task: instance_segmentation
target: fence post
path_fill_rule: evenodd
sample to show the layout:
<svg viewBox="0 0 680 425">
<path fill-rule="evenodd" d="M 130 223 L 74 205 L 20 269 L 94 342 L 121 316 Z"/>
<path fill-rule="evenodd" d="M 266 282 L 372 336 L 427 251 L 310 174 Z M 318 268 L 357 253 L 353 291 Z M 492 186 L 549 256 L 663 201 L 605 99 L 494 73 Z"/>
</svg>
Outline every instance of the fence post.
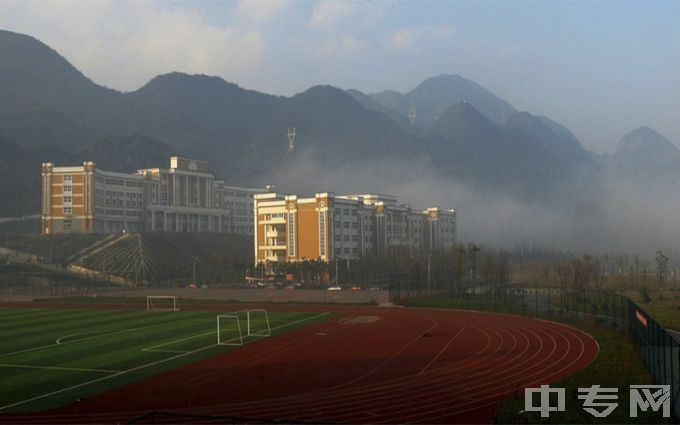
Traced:
<svg viewBox="0 0 680 425">
<path fill-rule="evenodd" d="M 588 295 L 588 291 L 589 290 L 585 289 L 582 291 L 583 301 L 583 314 L 585 319 L 587 320 L 588 308 L 587 310 Z"/>
<path fill-rule="evenodd" d="M 604 295 L 604 303 L 603 305 L 605 317 L 605 324 L 607 327 L 611 327 L 611 325 L 609 322 L 609 315 L 608 313 L 609 307 L 608 299 L 607 294 L 609 292 L 605 290 Z"/>
<path fill-rule="evenodd" d="M 535 282 L 534 287 L 535 309 L 535 315 L 538 315 L 538 298 L 537 285 Z"/>
<path fill-rule="evenodd" d="M 674 338 L 669 336 L 670 342 L 669 346 L 670 356 L 670 363 L 671 379 L 671 394 L 672 400 L 676 400 L 677 398 L 678 387 L 680 386 L 680 377 L 676 377 L 677 370 L 675 370 L 674 348 L 678 345 Z M 678 355 L 679 359 L 680 361 L 680 355 Z"/>
</svg>

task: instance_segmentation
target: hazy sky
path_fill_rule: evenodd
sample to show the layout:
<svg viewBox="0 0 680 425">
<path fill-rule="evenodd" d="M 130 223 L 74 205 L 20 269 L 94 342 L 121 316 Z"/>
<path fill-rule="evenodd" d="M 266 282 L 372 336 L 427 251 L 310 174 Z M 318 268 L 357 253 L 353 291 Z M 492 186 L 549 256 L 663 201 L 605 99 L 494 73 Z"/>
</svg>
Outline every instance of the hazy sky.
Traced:
<svg viewBox="0 0 680 425">
<path fill-rule="evenodd" d="M 370 92 L 392 89 L 407 91 L 431 75 L 456 74 L 478 82 L 520 109 L 548 116 L 568 126 L 588 148 L 600 152 L 612 152 L 623 133 L 642 125 L 651 126 L 680 146 L 680 1 L 672 2 L 423 2 L 391 1 L 376 2 L 248 1 L 220 2 L 90 2 L 0 1 L 0 28 L 30 34 L 51 46 L 97 83 L 128 92 L 138 88 L 155 75 L 175 70 L 220 76 L 243 87 L 286 96 L 320 83 Z"/>
</svg>

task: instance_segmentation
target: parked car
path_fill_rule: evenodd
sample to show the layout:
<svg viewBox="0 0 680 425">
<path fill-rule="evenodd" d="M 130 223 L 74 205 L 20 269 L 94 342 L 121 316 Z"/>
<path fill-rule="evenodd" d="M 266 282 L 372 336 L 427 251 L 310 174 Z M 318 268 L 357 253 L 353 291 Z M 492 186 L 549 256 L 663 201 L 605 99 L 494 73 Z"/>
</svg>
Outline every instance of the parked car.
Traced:
<svg viewBox="0 0 680 425">
<path fill-rule="evenodd" d="M 330 286 L 329 288 L 328 286 L 328 291 L 340 291 L 343 289 L 339 286 Z"/>
</svg>

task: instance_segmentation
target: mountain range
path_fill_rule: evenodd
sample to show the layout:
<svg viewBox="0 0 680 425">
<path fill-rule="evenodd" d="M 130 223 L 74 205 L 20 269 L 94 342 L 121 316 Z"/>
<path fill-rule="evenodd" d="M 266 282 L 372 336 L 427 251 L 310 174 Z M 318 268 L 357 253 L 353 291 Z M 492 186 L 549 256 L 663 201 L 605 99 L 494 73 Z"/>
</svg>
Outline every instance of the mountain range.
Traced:
<svg viewBox="0 0 680 425">
<path fill-rule="evenodd" d="M 315 175 L 307 176 L 305 187 L 286 187 L 290 169 L 300 169 L 301 162 L 311 162 L 330 176 L 344 169 L 358 170 L 370 180 L 377 163 L 392 165 L 391 179 L 400 179 L 401 169 L 415 163 L 434 178 L 449 179 L 483 193 L 500 194 L 529 202 L 579 202 L 597 197 L 598 183 L 607 179 L 659 175 L 677 177 L 680 173 L 680 152 L 674 144 L 646 126 L 624 136 L 615 155 L 601 156 L 586 151 L 579 140 L 565 127 L 547 117 L 518 110 L 477 83 L 456 75 L 441 75 L 429 78 L 407 93 L 392 91 L 369 93 L 326 86 L 314 86 L 289 98 L 248 90 L 217 77 L 172 72 L 155 77 L 138 90 L 124 93 L 94 83 L 49 46 L 27 35 L 0 30 L 0 176 L 7 184 L 0 189 L 0 216 L 32 214 L 39 210 L 39 166 L 44 160 L 66 165 L 93 159 L 99 167 L 123 172 L 149 166 L 165 166 L 171 153 L 209 161 L 212 172 L 229 183 L 247 186 L 260 186 L 271 183 L 291 191 L 306 192 L 335 189 L 331 187 L 315 187 Z M 289 127 L 296 127 L 295 151 L 289 154 L 286 136 Z M 355 191 L 374 189 L 369 183 Z"/>
</svg>

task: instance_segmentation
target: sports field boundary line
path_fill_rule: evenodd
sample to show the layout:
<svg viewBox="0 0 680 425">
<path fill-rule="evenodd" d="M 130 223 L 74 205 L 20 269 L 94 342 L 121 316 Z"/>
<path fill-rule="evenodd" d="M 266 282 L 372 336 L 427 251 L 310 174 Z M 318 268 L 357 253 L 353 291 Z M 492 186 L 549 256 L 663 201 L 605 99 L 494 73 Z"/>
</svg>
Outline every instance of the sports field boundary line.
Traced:
<svg viewBox="0 0 680 425">
<path fill-rule="evenodd" d="M 146 352 L 184 352 L 186 351 L 172 350 L 155 350 L 155 348 L 173 344 L 176 343 L 205 336 L 216 333 L 218 331 L 214 330 L 212 331 L 203 333 L 171 341 L 162 343 L 148 347 L 142 348 L 141 351 Z"/>
<path fill-rule="evenodd" d="M 184 338 L 163 343 L 141 349 L 141 351 L 148 352 L 169 352 L 182 353 L 186 351 L 174 350 L 156 350 L 157 347 L 161 347 L 172 344 L 217 333 L 217 329 L 212 331 L 199 334 L 195 335 Z M 282 328 L 282 327 L 301 322 L 302 321 L 309 320 L 312 318 L 306 318 L 300 320 L 286 323 L 286 324 L 271 328 L 271 330 Z M 249 310 L 238 310 L 240 311 L 225 313 L 220 313 L 218 316 L 244 313 Z M 329 314 L 328 311 L 312 317 L 313 318 L 319 317 L 325 314 Z M 257 337 L 263 337 L 255 334 L 248 336 Z M 267 311 L 264 309 L 258 309 L 254 311 Z"/>
<path fill-rule="evenodd" d="M 54 366 L 46 366 L 30 365 L 18 364 L 0 363 L 0 368 L 19 368 L 49 370 L 57 370 L 76 371 L 89 372 L 112 373 L 117 373 L 122 372 L 119 370 L 101 369 L 79 368 L 66 367 Z"/>
<path fill-rule="evenodd" d="M 77 333 L 64 336 L 58 338 L 55 342 L 56 345 L 62 345 L 62 344 L 61 340 L 66 339 L 72 337 L 87 335 L 97 334 L 97 332 L 95 331 L 89 331 L 87 332 Z M 69 341 L 65 343 L 72 342 L 73 341 Z"/>
<path fill-rule="evenodd" d="M 214 344 L 197 349 L 179 354 L 170 357 L 146 364 L 142 365 L 107 376 L 77 384 L 24 400 L 0 407 L 0 411 L 1 411 L 55 395 L 92 384 L 114 378 L 149 367 L 153 366 L 203 351 L 211 348 L 218 347 L 218 344 Z M 272 330 L 286 327 L 295 324 L 310 320 L 330 314 L 329 312 L 324 312 L 317 315 L 291 322 L 272 328 Z M 55 343 L 50 346 L 56 345 Z"/>
<path fill-rule="evenodd" d="M 142 330 L 156 327 L 167 326 L 168 322 L 143 327 L 124 329 L 125 330 L 94 335 L 90 337 L 82 338 L 74 340 L 61 343 L 54 343 L 31 348 L 14 351 L 15 352 L 0 353 L 0 357 L 9 356 L 29 352 L 36 351 L 42 349 L 63 345 L 84 341 L 101 337 L 106 336 L 115 335 L 127 332 Z M 57 339 L 60 340 L 66 337 L 61 337 Z M 76 336 L 74 335 L 67 335 L 70 336 Z"/>
<path fill-rule="evenodd" d="M 0 411 L 17 406 L 41 399 L 75 389 L 109 379 L 121 376 L 125 374 L 139 370 L 183 357 L 190 354 L 194 354 L 216 346 L 218 344 L 214 344 L 199 349 L 183 353 L 153 362 L 135 367 L 130 369 L 119 372 L 112 375 L 99 378 L 54 391 L 24 400 L 0 407 Z"/>
<path fill-rule="evenodd" d="M 216 379 L 216 375 L 205 374 L 198 376 L 182 382 L 181 385 L 186 385 L 199 386 L 204 384 L 214 379 Z M 314 319 L 330 314 L 330 312 L 324 312 L 314 316 L 298 320 L 281 325 L 271 328 L 271 330 L 279 329 L 290 325 L 295 324 Z M 279 352 L 269 352 L 249 360 L 260 360 L 269 357 Z M 283 352 L 297 345 L 300 342 L 296 342 L 294 345 L 284 348 Z M 310 342 L 308 340 L 303 343 Z M 221 374 L 217 376 L 224 376 Z"/>
</svg>

